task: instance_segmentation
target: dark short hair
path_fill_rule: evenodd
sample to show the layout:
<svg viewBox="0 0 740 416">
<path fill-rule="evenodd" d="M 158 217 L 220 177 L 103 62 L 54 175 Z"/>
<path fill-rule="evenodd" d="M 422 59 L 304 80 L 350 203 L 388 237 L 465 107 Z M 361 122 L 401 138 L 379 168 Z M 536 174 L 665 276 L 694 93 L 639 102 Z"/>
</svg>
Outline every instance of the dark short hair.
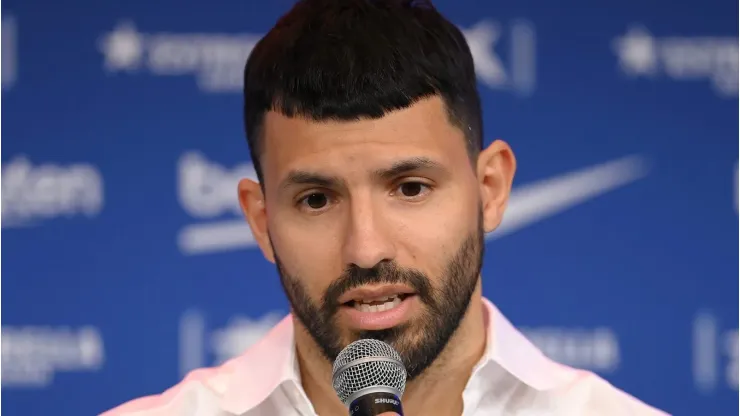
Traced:
<svg viewBox="0 0 740 416">
<path fill-rule="evenodd" d="M 315 120 L 335 120 L 348 121 L 366 118 L 379 118 L 391 111 L 406 108 L 422 99 L 437 95 L 443 99 L 450 121 L 464 132 L 469 155 L 474 161 L 482 148 L 482 118 L 472 55 L 462 32 L 438 12 L 429 0 L 299 0 L 255 46 L 247 61 L 244 72 L 244 123 L 252 160 L 259 179 L 263 184 L 260 156 L 263 150 L 263 119 L 267 111 L 275 111 L 290 117 L 299 116 Z"/>
</svg>

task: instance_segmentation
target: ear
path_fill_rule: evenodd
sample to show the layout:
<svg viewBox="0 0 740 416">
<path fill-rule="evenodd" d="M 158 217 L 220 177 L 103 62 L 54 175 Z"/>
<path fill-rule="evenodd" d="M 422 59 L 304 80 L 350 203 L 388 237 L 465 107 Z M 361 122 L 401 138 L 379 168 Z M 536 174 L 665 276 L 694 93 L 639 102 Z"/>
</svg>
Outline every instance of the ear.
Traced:
<svg viewBox="0 0 740 416">
<path fill-rule="evenodd" d="M 480 187 L 485 233 L 492 232 L 500 225 L 509 199 L 516 167 L 516 160 L 512 150 L 508 144 L 500 140 L 496 140 L 487 147 L 478 157 L 477 172 Z"/>
<path fill-rule="evenodd" d="M 267 224 L 267 215 L 264 195 L 261 187 L 259 183 L 249 179 L 241 179 L 238 185 L 238 196 L 241 208 L 246 219 L 251 229 L 252 233 L 262 252 L 267 260 L 274 263 L 274 255 L 270 241 Z"/>
</svg>

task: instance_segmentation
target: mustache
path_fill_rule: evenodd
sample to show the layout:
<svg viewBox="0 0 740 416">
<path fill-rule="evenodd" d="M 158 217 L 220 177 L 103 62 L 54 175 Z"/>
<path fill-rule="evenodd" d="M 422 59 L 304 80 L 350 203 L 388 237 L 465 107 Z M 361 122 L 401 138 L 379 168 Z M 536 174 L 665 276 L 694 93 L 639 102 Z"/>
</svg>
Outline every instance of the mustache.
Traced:
<svg viewBox="0 0 740 416">
<path fill-rule="evenodd" d="M 322 301 L 322 309 L 326 316 L 332 316 L 340 306 L 338 299 L 345 293 L 357 287 L 370 284 L 405 284 L 413 289 L 423 302 L 430 304 L 433 302 L 431 284 L 426 275 L 418 270 L 403 268 L 393 261 L 383 261 L 371 268 L 361 268 L 355 265 L 350 265 L 336 281 L 332 282 L 325 292 Z"/>
</svg>

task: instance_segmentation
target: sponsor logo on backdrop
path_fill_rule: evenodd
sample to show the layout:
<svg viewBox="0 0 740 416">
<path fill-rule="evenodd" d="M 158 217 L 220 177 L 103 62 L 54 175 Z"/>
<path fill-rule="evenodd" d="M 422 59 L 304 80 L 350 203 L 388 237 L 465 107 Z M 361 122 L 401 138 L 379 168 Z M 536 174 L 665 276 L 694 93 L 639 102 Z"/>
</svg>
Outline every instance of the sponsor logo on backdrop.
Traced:
<svg viewBox="0 0 740 416">
<path fill-rule="evenodd" d="M 241 92 L 243 84 L 243 68 L 249 54 L 263 34 L 253 33 L 222 34 L 182 33 L 144 33 L 138 30 L 133 21 L 122 21 L 110 32 L 100 37 L 98 46 L 104 57 L 104 67 L 109 73 L 128 72 L 146 72 L 156 76 L 195 76 L 198 88 L 205 92 L 214 93 Z M 534 90 L 536 78 L 535 51 L 535 32 L 532 24 L 526 21 L 515 21 L 508 25 L 486 20 L 463 30 L 474 58 L 477 72 L 480 82 L 491 89 L 505 89 L 523 95 L 530 95 Z"/>
<path fill-rule="evenodd" d="M 72 164 L 67 166 L 50 163 L 32 164 L 27 156 L 20 155 L 2 164 L 1 186 L 2 210 L 2 227 L 33 226 L 44 220 L 60 217 L 72 217 L 76 216 L 95 217 L 101 212 L 104 201 L 102 176 L 95 166 L 84 163 Z"/>
<path fill-rule="evenodd" d="M 103 35 L 99 42 L 99 47 L 104 56 L 104 68 L 110 72 L 128 72 L 145 71 L 157 76 L 195 75 L 198 88 L 207 92 L 241 92 L 243 69 L 246 58 L 262 35 L 247 33 L 238 34 L 164 33 L 143 33 L 138 31 L 133 21 L 120 22 L 110 33 Z"/>
<path fill-rule="evenodd" d="M 619 339 L 612 329 L 607 327 L 602 327 L 590 329 L 583 328 L 539 327 L 537 328 L 520 328 L 520 331 L 548 357 L 562 364 L 603 374 L 612 372 L 618 369 L 621 358 Z"/>
<path fill-rule="evenodd" d="M 256 181 L 256 174 L 251 163 L 244 163 L 230 168 L 210 160 L 202 153 L 193 151 L 183 154 L 178 163 L 178 194 L 180 205 L 196 222 L 185 226 L 180 231 L 177 238 L 178 247 L 183 254 L 194 255 L 254 247 L 256 243 L 249 227 L 242 215 L 238 202 L 236 191 L 239 179 L 246 177 Z M 640 179 L 648 173 L 647 161 L 639 155 L 633 155 L 555 176 L 518 187 L 513 190 L 503 221 L 496 231 L 487 235 L 487 239 L 499 238 L 546 219 L 580 204 Z"/>
<path fill-rule="evenodd" d="M 708 80 L 718 95 L 726 97 L 737 97 L 738 91 L 738 37 L 712 37 L 708 36 L 686 37 L 677 37 L 673 36 L 659 38 L 652 35 L 644 26 L 634 25 L 623 35 L 614 40 L 613 47 L 619 61 L 619 66 L 623 73 L 631 77 L 657 78 L 664 77 L 679 81 L 696 80 Z"/>
<path fill-rule="evenodd" d="M 0 63 L 1 67 L 2 89 L 7 90 L 11 88 L 15 83 L 17 79 L 17 26 L 15 17 L 8 13 L 4 13 L 2 19 L 1 47 L 0 52 L 1 56 Z"/>
<path fill-rule="evenodd" d="M 230 168 L 209 160 L 201 152 L 189 151 L 182 155 L 178 163 L 177 193 L 180 204 L 187 213 L 197 221 L 181 229 L 177 238 L 178 247 L 183 254 L 195 254 L 222 251 L 252 247 L 256 244 L 250 229 L 242 215 L 237 196 L 237 185 L 240 179 L 247 178 L 257 181 L 255 169 L 251 163 L 244 163 Z"/>
<path fill-rule="evenodd" d="M 2 388 L 44 388 L 53 384 L 55 374 L 59 372 L 95 372 L 100 370 L 105 362 L 105 354 L 103 340 L 98 327 L 86 326 L 80 328 L 33 326 L 2 326 Z"/>
<path fill-rule="evenodd" d="M 484 20 L 468 28 L 461 28 L 465 36 L 474 59 L 477 78 L 479 82 L 488 87 L 495 90 L 507 89 L 520 95 L 527 96 L 534 92 L 536 81 L 536 36 L 534 27 L 530 22 L 523 20 L 515 21 L 506 28 L 501 23 L 488 20 Z M 501 49 L 506 49 L 507 59 L 503 60 Z M 506 47 L 500 49 L 499 45 L 503 44 L 502 40 L 508 41 Z"/>
<path fill-rule="evenodd" d="M 720 388 L 726 388 L 738 391 L 738 328 L 722 328 L 718 315 L 710 311 L 701 311 L 694 316 L 692 334 L 692 371 L 696 388 L 703 393 L 708 394 Z"/>
<path fill-rule="evenodd" d="M 179 325 L 179 363 L 180 375 L 184 376 L 189 372 L 198 368 L 219 365 L 227 360 L 240 354 L 263 337 L 286 315 L 281 312 L 270 312 L 257 319 L 253 319 L 243 316 L 233 316 L 224 327 L 208 329 L 205 315 L 201 310 L 193 309 L 185 312 L 181 317 Z"/>
</svg>

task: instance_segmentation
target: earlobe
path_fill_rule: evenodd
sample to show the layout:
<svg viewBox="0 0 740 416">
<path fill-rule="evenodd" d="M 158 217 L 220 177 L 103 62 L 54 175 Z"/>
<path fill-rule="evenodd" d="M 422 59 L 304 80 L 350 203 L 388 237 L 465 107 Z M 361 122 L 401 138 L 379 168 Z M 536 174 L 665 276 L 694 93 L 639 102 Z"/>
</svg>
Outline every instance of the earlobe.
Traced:
<svg viewBox="0 0 740 416">
<path fill-rule="evenodd" d="M 238 198 L 243 213 L 251 229 L 253 235 L 261 250 L 268 261 L 274 262 L 274 255 L 271 244 L 269 239 L 266 208 L 264 194 L 259 183 L 249 179 L 241 179 L 238 185 Z"/>
<path fill-rule="evenodd" d="M 496 140 L 479 155 L 478 161 L 477 172 L 481 194 L 481 198 L 485 232 L 492 232 L 500 225 L 508 202 L 516 169 L 516 160 L 512 150 L 508 144 L 501 140 Z"/>
</svg>

